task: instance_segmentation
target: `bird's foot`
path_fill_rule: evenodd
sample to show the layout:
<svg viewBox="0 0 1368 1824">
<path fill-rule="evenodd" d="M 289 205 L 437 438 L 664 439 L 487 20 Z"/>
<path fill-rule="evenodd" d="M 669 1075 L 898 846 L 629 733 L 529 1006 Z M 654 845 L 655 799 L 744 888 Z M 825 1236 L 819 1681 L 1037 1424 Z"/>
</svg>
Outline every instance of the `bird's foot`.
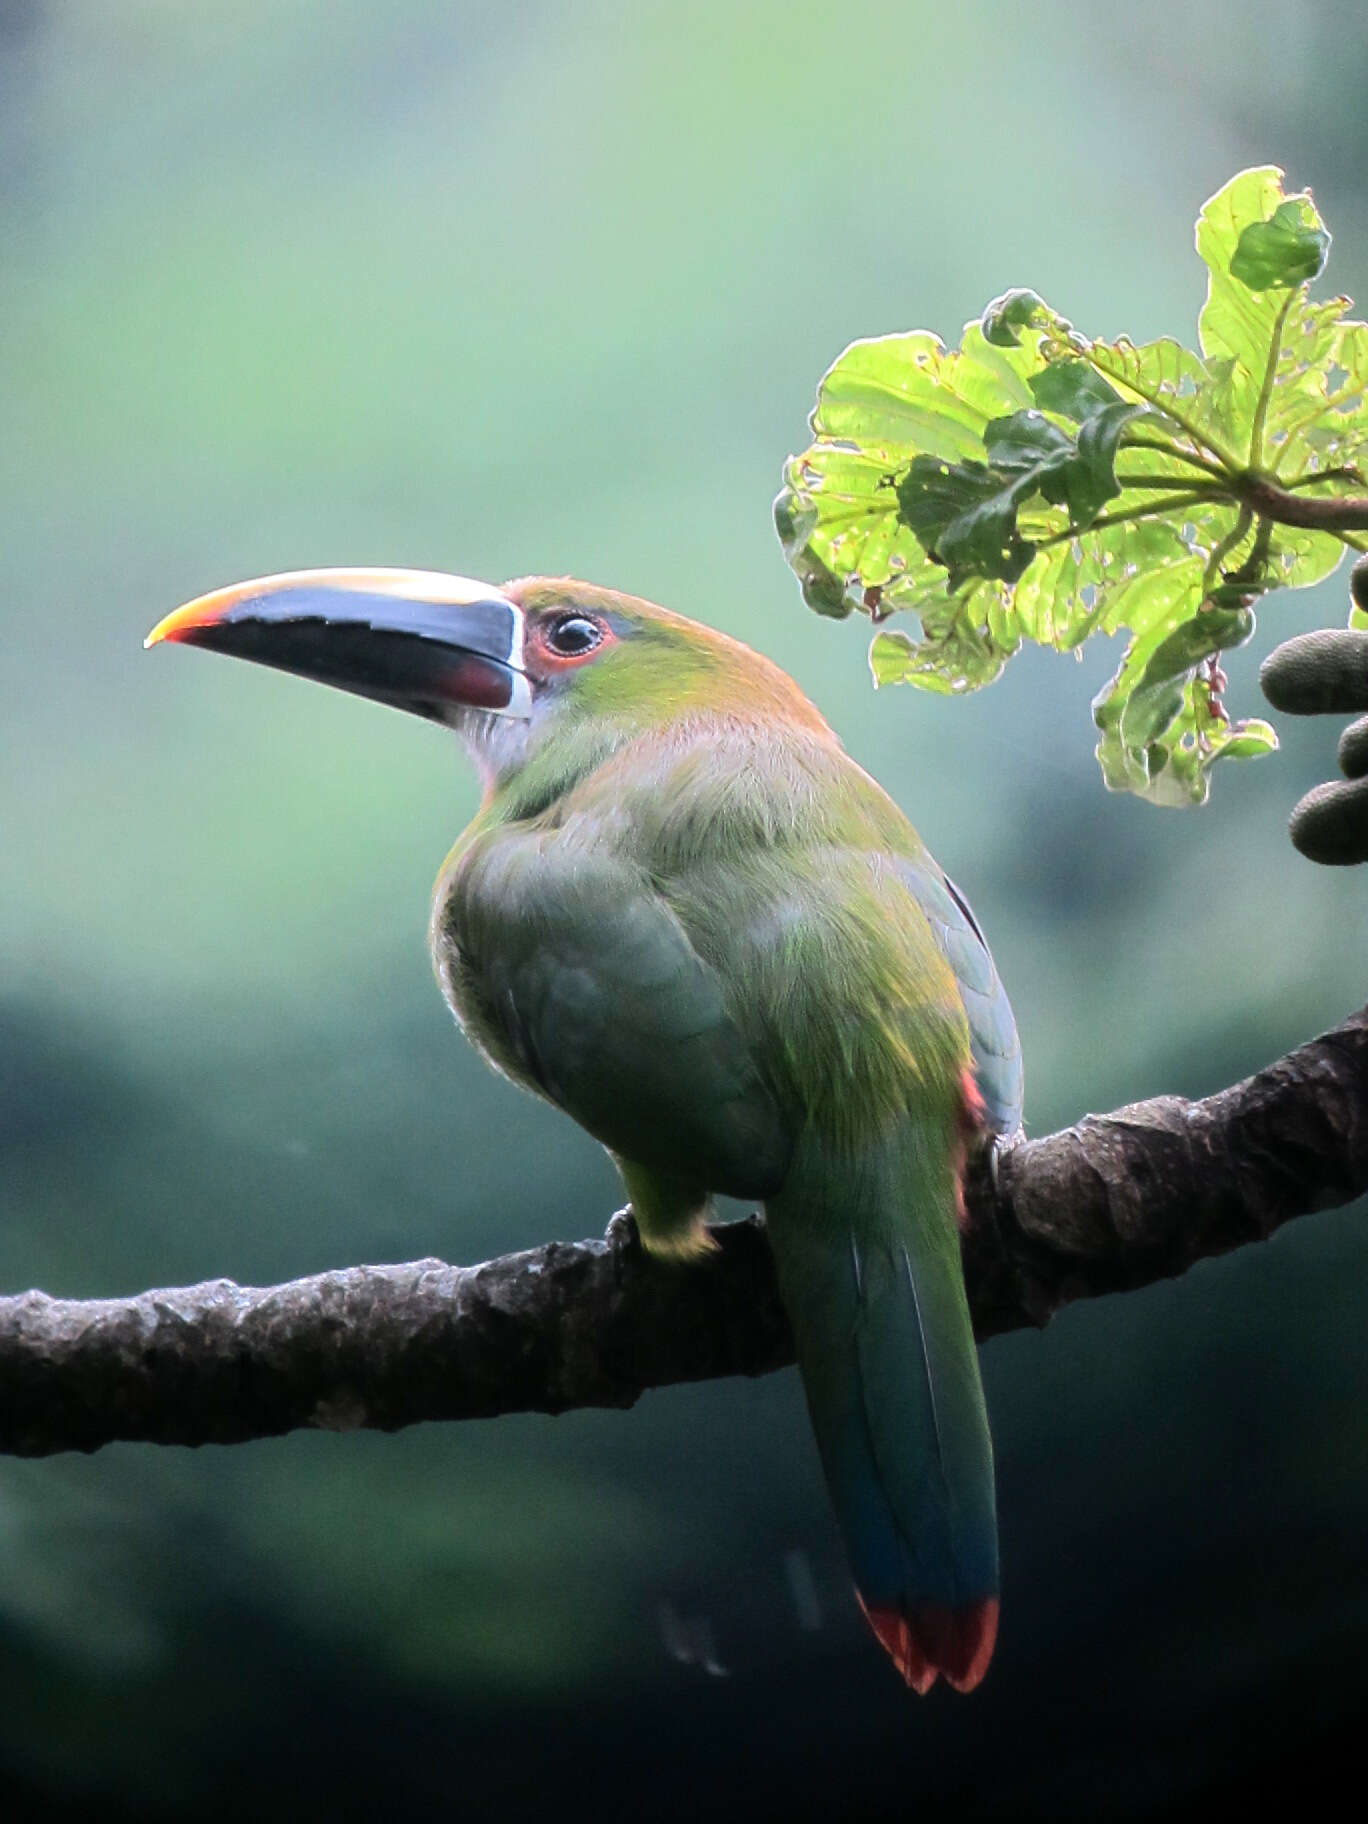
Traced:
<svg viewBox="0 0 1368 1824">
<path fill-rule="evenodd" d="M 1024 1140 L 1024 1129 L 1020 1128 L 1010 1135 L 995 1134 L 990 1140 L 988 1150 L 988 1166 L 991 1183 L 995 1194 L 1000 1192 L 999 1172 L 1001 1161 Z"/>
<path fill-rule="evenodd" d="M 641 1245 L 641 1238 L 636 1218 L 629 1204 L 616 1212 L 610 1219 L 605 1232 L 605 1240 L 612 1249 L 621 1252 L 639 1249 Z"/>
</svg>

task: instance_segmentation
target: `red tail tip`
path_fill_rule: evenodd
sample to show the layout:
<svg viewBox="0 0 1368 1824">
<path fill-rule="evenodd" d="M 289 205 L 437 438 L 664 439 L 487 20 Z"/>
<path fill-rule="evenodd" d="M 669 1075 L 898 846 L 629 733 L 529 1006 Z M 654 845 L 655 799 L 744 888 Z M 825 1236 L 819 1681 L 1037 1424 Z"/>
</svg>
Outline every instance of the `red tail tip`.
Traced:
<svg viewBox="0 0 1368 1824">
<path fill-rule="evenodd" d="M 964 1693 L 974 1690 L 984 1677 L 993 1654 L 998 1629 L 999 1601 L 995 1596 L 957 1607 L 941 1604 L 926 1604 L 907 1614 L 892 1608 L 870 1606 L 859 1600 L 873 1632 L 908 1685 L 923 1696 L 942 1673 L 953 1688 Z"/>
</svg>

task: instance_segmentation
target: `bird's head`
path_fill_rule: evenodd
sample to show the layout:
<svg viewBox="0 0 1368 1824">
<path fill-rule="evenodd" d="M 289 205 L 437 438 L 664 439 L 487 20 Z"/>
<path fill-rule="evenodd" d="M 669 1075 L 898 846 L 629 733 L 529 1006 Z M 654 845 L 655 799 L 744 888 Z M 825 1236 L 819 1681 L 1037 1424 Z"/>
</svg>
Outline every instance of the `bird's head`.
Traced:
<svg viewBox="0 0 1368 1824">
<path fill-rule="evenodd" d="M 285 573 L 232 586 L 198 598 L 164 618 L 146 638 L 149 646 L 168 640 L 238 656 L 333 685 L 452 726 L 464 735 L 492 786 L 556 745 L 585 754 L 699 712 L 755 718 L 777 714 L 824 729 L 820 716 L 788 677 L 769 661 L 729 637 L 640 599 L 569 579 L 527 578 L 497 587 L 454 575 L 397 569 L 320 569 Z"/>
</svg>

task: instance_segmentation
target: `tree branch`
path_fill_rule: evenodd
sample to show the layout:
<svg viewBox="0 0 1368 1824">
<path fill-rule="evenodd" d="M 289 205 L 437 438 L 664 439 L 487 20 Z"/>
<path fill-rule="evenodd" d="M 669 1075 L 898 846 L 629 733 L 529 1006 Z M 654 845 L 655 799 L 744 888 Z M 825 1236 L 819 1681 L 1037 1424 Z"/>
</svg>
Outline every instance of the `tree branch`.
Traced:
<svg viewBox="0 0 1368 1824">
<path fill-rule="evenodd" d="M 1232 477 L 1230 485 L 1237 496 L 1256 514 L 1296 528 L 1342 533 L 1368 530 L 1368 496 L 1345 496 L 1315 497 L 1289 491 L 1261 473 L 1246 471 Z M 1306 485 L 1327 478 L 1323 476 L 1306 478 Z"/>
<path fill-rule="evenodd" d="M 418 1421 L 632 1404 L 645 1389 L 683 1381 L 768 1372 L 793 1360 L 762 1224 L 756 1219 L 717 1230 L 718 1254 L 698 1267 L 652 1261 L 619 1223 L 605 1240 L 552 1245 L 462 1269 L 435 1260 L 332 1272 L 263 1290 L 222 1281 L 119 1300 L 58 1300 L 36 1291 L 0 1300 L 0 1452 L 34 1456 L 128 1440 L 189 1444 L 237 1442 L 305 1427 L 395 1429 Z M 978 1336 L 1045 1321 L 1068 1300 L 1134 1288 L 1182 1272 L 1196 1260 L 1266 1237 L 1288 1219 L 1348 1201 L 1368 1188 L 1368 1008 L 1242 1083 L 1198 1103 L 1165 1096 L 1094 1118 L 1001 1155 L 995 1179 L 986 1157 L 971 1166 L 963 1253 Z"/>
</svg>

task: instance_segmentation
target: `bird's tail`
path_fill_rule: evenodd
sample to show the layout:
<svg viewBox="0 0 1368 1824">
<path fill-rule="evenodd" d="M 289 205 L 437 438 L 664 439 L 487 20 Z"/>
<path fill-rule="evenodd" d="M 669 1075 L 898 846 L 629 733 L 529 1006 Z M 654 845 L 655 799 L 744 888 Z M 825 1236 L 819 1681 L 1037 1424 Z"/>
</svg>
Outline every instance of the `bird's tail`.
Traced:
<svg viewBox="0 0 1368 1824">
<path fill-rule="evenodd" d="M 909 1117 L 885 1140 L 851 1158 L 810 1134 L 801 1142 L 783 1190 L 767 1207 L 770 1233 L 818 1447 L 863 1611 L 908 1685 L 924 1693 L 941 1673 L 959 1691 L 978 1685 L 993 1653 L 998 1618 L 998 1560 L 992 1450 L 960 1263 L 958 1225 L 962 1140 Z"/>
</svg>

